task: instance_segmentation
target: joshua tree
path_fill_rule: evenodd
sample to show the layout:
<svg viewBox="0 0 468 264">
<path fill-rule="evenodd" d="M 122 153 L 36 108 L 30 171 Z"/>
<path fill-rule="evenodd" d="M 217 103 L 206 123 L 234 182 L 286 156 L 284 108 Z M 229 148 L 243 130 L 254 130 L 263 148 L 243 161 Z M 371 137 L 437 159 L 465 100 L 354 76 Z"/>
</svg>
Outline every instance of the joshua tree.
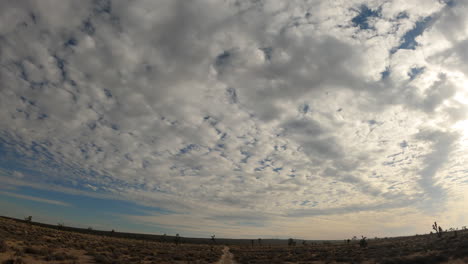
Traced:
<svg viewBox="0 0 468 264">
<path fill-rule="evenodd" d="M 252 238 L 251 242 L 252 248 L 254 245 L 254 240 Z"/>
<path fill-rule="evenodd" d="M 288 246 L 295 246 L 296 244 L 296 242 L 291 238 L 289 238 L 288 241 Z"/>
<path fill-rule="evenodd" d="M 302 245 L 304 246 L 308 245 L 307 244 L 306 240 L 303 240 Z"/>
<path fill-rule="evenodd" d="M 362 237 L 359 243 L 360 247 L 364 248 L 367 247 L 367 243 L 368 244 L 366 240 L 366 237 L 362 236 L 360 237 Z"/>
<path fill-rule="evenodd" d="M 216 244 L 215 237 L 215 235 L 213 235 L 212 234 L 211 239 L 212 244 Z"/>
<path fill-rule="evenodd" d="M 179 245 L 180 241 L 180 237 L 179 234 L 176 234 L 174 241 L 176 245 Z"/>
<path fill-rule="evenodd" d="M 260 238 L 258 238 L 258 245 L 261 246 L 262 244 L 262 239 Z"/>
<path fill-rule="evenodd" d="M 435 223 L 432 225 L 433 230 L 435 230 L 437 234 L 438 237 L 441 237 L 442 235 L 443 230 L 442 227 L 437 225 L 437 222 L 433 222 Z"/>
</svg>

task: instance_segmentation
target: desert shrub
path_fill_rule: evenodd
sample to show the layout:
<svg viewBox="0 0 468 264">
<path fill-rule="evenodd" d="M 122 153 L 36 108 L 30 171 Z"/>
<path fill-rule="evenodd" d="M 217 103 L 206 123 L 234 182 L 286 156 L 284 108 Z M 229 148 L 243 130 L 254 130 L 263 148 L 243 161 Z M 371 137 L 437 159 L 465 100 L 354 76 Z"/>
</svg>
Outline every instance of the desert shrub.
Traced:
<svg viewBox="0 0 468 264">
<path fill-rule="evenodd" d="M 4 242 L 6 241 L 0 240 L 0 252 L 6 252 L 8 248 L 6 243 Z"/>
<path fill-rule="evenodd" d="M 101 254 L 98 254 L 94 255 L 94 258 L 97 264 L 98 263 L 109 264 L 113 263 L 113 261 L 105 255 Z"/>
<path fill-rule="evenodd" d="M 9 248 L 13 251 L 14 251 L 14 256 L 19 257 L 25 256 L 24 255 L 24 250 L 22 248 L 13 246 Z"/>
<path fill-rule="evenodd" d="M 430 255 L 428 256 L 419 256 L 411 258 L 398 258 L 388 259 L 383 261 L 382 264 L 432 264 L 441 263 L 445 262 L 449 260 L 447 256 L 441 255 Z"/>
<path fill-rule="evenodd" d="M 174 243 L 177 245 L 179 245 L 181 239 L 179 235 L 180 234 L 176 234 L 175 238 L 174 239 Z"/>
<path fill-rule="evenodd" d="M 458 246 L 458 247 L 455 252 L 454 256 L 457 258 L 461 258 L 468 257 L 468 240 L 463 240 Z"/>
<path fill-rule="evenodd" d="M 75 256 L 70 254 L 68 254 L 64 252 L 59 252 L 57 253 L 51 254 L 46 256 L 45 260 L 50 261 L 59 261 L 70 260 L 74 260 L 79 259 Z"/>
<path fill-rule="evenodd" d="M 53 253 L 53 249 L 49 248 L 30 247 L 25 247 L 24 249 L 24 253 L 29 254 L 37 255 L 41 255 L 45 256 L 49 255 Z"/>
<path fill-rule="evenodd" d="M 25 264 L 25 262 L 20 258 L 14 258 L 16 259 L 10 258 L 12 259 L 8 259 L 2 262 L 2 264 Z"/>
<path fill-rule="evenodd" d="M 32 247 L 25 247 L 24 250 L 25 253 L 30 254 L 40 254 L 40 250 L 38 248 Z"/>
</svg>

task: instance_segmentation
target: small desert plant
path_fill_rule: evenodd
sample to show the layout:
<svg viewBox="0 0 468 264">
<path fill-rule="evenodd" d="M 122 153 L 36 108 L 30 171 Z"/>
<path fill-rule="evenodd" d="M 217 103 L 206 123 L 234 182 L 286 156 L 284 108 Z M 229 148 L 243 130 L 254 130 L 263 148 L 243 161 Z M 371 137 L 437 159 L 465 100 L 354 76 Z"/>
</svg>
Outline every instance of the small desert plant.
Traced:
<svg viewBox="0 0 468 264">
<path fill-rule="evenodd" d="M 288 246 L 295 246 L 296 244 L 296 242 L 291 238 L 289 238 L 288 241 Z"/>
<path fill-rule="evenodd" d="M 174 243 L 177 245 L 179 245 L 180 241 L 180 237 L 179 234 L 176 234 L 175 238 L 174 239 Z"/>
<path fill-rule="evenodd" d="M 27 222 L 31 222 L 32 220 L 32 216 L 27 216 L 29 217 L 25 217 L 24 220 Z"/>
</svg>

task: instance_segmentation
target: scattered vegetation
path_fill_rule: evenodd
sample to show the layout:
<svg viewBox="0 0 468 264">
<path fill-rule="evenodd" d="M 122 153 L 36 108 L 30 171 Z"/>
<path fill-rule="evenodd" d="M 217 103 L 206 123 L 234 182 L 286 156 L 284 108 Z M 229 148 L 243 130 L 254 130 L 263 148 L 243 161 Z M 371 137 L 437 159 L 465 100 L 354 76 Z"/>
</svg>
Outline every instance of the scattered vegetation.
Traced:
<svg viewBox="0 0 468 264">
<path fill-rule="evenodd" d="M 253 248 L 245 246 L 231 246 L 230 249 L 238 263 L 264 264 L 271 263 L 366 263 L 404 264 L 423 263 L 431 264 L 436 263 L 468 263 L 468 230 L 458 230 L 457 236 L 454 235 L 457 230 L 447 231 L 447 234 L 438 239 L 434 239 L 429 235 L 422 235 L 407 237 L 385 238 L 368 239 L 362 235 L 360 240 L 356 237 L 339 242 L 308 243 L 293 247 L 292 244 L 293 239 L 288 239 L 284 245 L 267 245 Z M 448 234 L 453 232 L 453 236 Z"/>
<path fill-rule="evenodd" d="M 181 264 L 196 263 L 215 263 L 220 259 L 224 245 L 223 239 L 216 239 L 215 235 L 204 239 L 204 244 L 188 244 L 189 238 L 183 238 L 179 235 L 172 237 L 161 236 L 152 240 L 124 238 L 118 236 L 124 234 L 108 231 L 105 235 L 95 235 L 101 231 L 83 229 L 82 233 L 68 231 L 68 227 L 60 229 L 55 226 L 43 227 L 35 223 L 28 224 L 23 221 L 17 221 L 0 217 L 0 263 L 48 263 L 61 264 L 84 263 L 102 263 L 106 264 L 117 263 L 177 263 Z M 369 239 L 362 235 L 360 240 L 356 237 L 342 241 L 328 242 L 314 242 L 298 240 L 297 246 L 295 239 L 282 240 L 277 244 L 270 244 L 273 240 L 265 239 L 245 240 L 239 245 L 230 245 L 230 250 L 238 264 L 247 263 L 298 263 L 302 264 L 311 263 L 383 263 L 387 264 L 420 263 L 468 263 L 468 230 L 451 228 L 445 231 L 437 225 L 437 231 L 445 232 L 443 236 L 420 235 L 407 237 Z"/>
<path fill-rule="evenodd" d="M 61 263 L 65 264 L 78 263 L 102 263 L 106 264 L 131 263 L 182 263 L 213 263 L 219 260 L 222 254 L 223 245 L 214 245 L 184 244 L 179 235 L 175 237 L 179 239 L 176 246 L 168 241 L 167 243 L 114 237 L 111 232 L 106 236 L 71 232 L 56 228 L 55 229 L 32 225 L 0 217 L 0 259 L 0 263 Z"/>
</svg>

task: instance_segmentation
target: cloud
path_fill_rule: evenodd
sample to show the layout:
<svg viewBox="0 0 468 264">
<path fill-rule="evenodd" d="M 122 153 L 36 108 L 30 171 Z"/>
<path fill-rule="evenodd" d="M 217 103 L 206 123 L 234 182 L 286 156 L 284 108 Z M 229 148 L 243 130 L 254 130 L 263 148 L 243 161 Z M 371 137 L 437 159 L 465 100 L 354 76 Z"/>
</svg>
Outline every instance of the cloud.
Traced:
<svg viewBox="0 0 468 264">
<path fill-rule="evenodd" d="M 36 197 L 27 195 L 18 194 L 4 191 L 0 191 L 0 195 L 4 195 L 17 198 L 24 199 L 28 200 L 42 203 L 46 203 L 54 205 L 65 206 L 72 206 L 69 204 L 64 202 L 53 200 Z"/>
<path fill-rule="evenodd" d="M 424 161 L 424 168 L 420 171 L 421 178 L 419 182 L 429 198 L 433 201 L 430 209 L 433 210 L 438 209 L 439 203 L 446 199 L 446 194 L 444 189 L 436 183 L 436 175 L 443 165 L 445 165 L 454 150 L 455 146 L 454 144 L 460 136 L 453 133 L 445 133 L 441 131 L 423 130 L 415 135 L 416 139 L 432 143 L 432 152 L 425 155 Z"/>
<path fill-rule="evenodd" d="M 456 195 L 466 174 L 466 128 L 462 125 L 467 113 L 466 68 L 465 0 L 450 5 L 441 1 L 348 1 L 344 2 L 310 1 L 167 1 L 85 1 L 81 3 L 41 1 L 7 2 L 0 4 L 0 47 L 2 51 L 0 77 L 4 88 L 0 90 L 0 166 L 3 178 L 13 186 L 29 184 L 42 189 L 52 188 L 94 197 L 108 197 L 162 208 L 175 214 L 164 218 L 132 216 L 143 221 L 189 228 L 180 219 L 187 215 L 208 225 L 227 221 L 238 228 L 243 223 L 264 223 L 264 229 L 280 224 L 280 220 L 346 214 L 370 213 L 415 209 L 423 215 L 437 201 L 445 205 Z"/>
</svg>

